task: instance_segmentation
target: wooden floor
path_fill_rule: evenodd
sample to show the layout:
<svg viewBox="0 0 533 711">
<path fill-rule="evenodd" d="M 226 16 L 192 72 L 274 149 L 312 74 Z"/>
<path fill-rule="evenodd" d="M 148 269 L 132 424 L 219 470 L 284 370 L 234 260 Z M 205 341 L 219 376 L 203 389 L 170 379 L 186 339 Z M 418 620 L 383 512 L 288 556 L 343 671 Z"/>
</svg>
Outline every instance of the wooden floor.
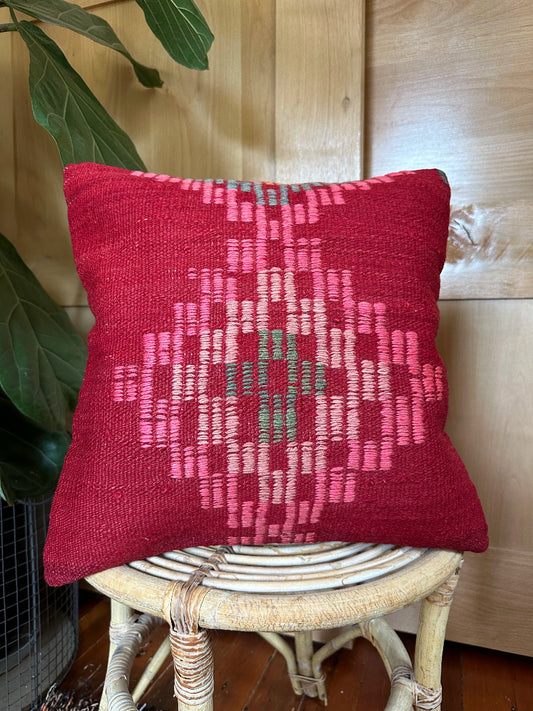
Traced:
<svg viewBox="0 0 533 711">
<path fill-rule="evenodd" d="M 295 696 L 286 675 L 283 658 L 256 634 L 215 631 L 212 635 L 215 661 L 215 711 L 317 711 L 324 708 L 317 700 Z M 443 664 L 443 680 L 444 696 L 442 711 L 533 711 L 533 659 L 446 642 Z M 328 711 L 383 711 L 389 692 L 389 682 L 379 657 L 371 645 L 364 640 L 357 640 L 352 650 L 342 649 L 325 664 L 328 694 Z M 82 590 L 80 608 L 80 642 L 78 656 L 61 689 L 75 692 L 81 698 L 100 697 L 105 672 L 107 652 L 107 627 L 109 620 L 109 604 L 106 598 Z M 172 696 L 172 667 L 169 659 L 139 705 L 146 711 L 176 711 L 176 704 Z M 162 626 L 136 660 L 132 675 L 133 680 L 166 633 Z M 414 645 L 414 636 L 401 635 L 406 647 L 412 653 Z"/>
</svg>

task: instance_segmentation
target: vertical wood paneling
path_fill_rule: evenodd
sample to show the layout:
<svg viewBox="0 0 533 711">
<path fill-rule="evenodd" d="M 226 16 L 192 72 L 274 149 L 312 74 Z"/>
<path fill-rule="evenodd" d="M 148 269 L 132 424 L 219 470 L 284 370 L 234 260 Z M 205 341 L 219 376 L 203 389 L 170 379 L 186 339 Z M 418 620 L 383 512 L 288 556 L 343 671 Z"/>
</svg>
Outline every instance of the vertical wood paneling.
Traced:
<svg viewBox="0 0 533 711">
<path fill-rule="evenodd" d="M 363 96 L 364 2 L 351 0 L 276 0 L 276 179 L 280 182 L 293 182 L 311 180 L 330 182 L 360 178 Z"/>
<path fill-rule="evenodd" d="M 242 122 L 243 180 L 276 181 L 275 156 L 275 132 L 276 34 L 276 0 L 263 0 L 263 2 L 240 2 L 242 22 L 241 51 L 242 95 Z"/>
<path fill-rule="evenodd" d="M 15 239 L 16 229 L 15 190 L 15 163 L 14 140 L 15 142 L 13 115 L 11 108 L 13 104 L 12 33 L 2 33 L 0 37 L 0 84 L 2 88 L 2 100 L 3 110 L 0 110 L 0 164 L 2 168 L 0 172 L 0 232 L 11 239 Z M 6 23 L 10 21 L 8 9 L 3 7 L 0 11 L 0 23 Z"/>
<path fill-rule="evenodd" d="M 503 4 L 480 0 L 457 3 L 428 3 L 421 0 L 372 1 L 367 3 L 367 42 L 365 174 L 370 175 L 398 169 L 438 166 L 447 172 L 452 186 L 452 210 L 448 257 L 442 278 L 442 295 L 451 301 L 441 302 L 439 345 L 448 369 L 451 398 L 447 428 L 478 489 L 487 514 L 491 547 L 487 554 L 467 558 L 450 619 L 449 634 L 452 639 L 533 655 L 530 630 L 533 611 L 527 592 L 533 584 L 532 462 L 533 456 L 532 404 L 533 380 L 532 339 L 533 301 L 529 298 L 511 300 L 507 297 L 533 297 L 533 251 L 530 226 L 533 215 L 533 126 L 531 110 L 533 95 L 533 28 L 530 2 L 518 0 Z M 398 628 L 415 630 L 408 613 L 396 614 Z"/>
<path fill-rule="evenodd" d="M 363 0 L 317 0 L 297 1 L 202 0 L 198 3 L 216 37 L 210 56 L 210 70 L 197 73 L 173 63 L 146 26 L 141 9 L 133 0 L 110 2 L 88 2 L 82 3 L 108 21 L 137 60 L 159 68 L 165 84 L 162 90 L 148 90 L 139 85 L 128 62 L 118 54 L 61 28 L 46 26 L 46 31 L 55 39 L 98 98 L 132 138 L 150 171 L 191 177 L 297 181 L 359 178 L 363 71 L 362 56 Z M 16 243 L 19 249 L 45 287 L 62 304 L 75 306 L 86 302 L 73 265 L 61 184 L 61 165 L 52 139 L 33 121 L 27 85 L 27 50 L 17 36 L 14 42 L 14 116 L 17 129 Z"/>
<path fill-rule="evenodd" d="M 447 429 L 475 481 L 486 509 L 492 546 L 533 552 L 533 494 L 531 461 L 533 456 L 533 300 L 516 300 L 441 302 L 441 322 L 438 340 L 438 346 L 448 368 L 450 391 L 450 405 Z"/>
<path fill-rule="evenodd" d="M 526 0 L 497 3 L 487 0 L 470 0 L 460 3 L 430 3 L 419 0 L 372 1 L 367 4 L 367 43 L 365 175 L 380 174 L 393 170 L 437 166 L 446 172 L 450 180 L 454 208 L 448 262 L 443 273 L 443 298 L 533 297 L 533 245 L 529 227 L 532 221 L 533 161 L 533 30 L 531 4 Z"/>
</svg>

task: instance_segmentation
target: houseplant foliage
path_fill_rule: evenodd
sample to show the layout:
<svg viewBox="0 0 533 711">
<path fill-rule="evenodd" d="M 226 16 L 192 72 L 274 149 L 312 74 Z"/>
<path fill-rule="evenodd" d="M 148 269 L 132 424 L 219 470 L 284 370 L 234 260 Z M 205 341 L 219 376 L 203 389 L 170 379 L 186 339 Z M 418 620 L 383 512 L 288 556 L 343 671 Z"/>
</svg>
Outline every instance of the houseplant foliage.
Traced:
<svg viewBox="0 0 533 711">
<path fill-rule="evenodd" d="M 54 488 L 70 439 L 69 425 L 83 376 L 86 357 L 86 345 L 74 330 L 65 312 L 46 293 L 6 237 L 0 234 L 0 494 L 8 503 L 46 493 Z M 137 78 L 147 88 L 163 86 L 158 70 L 144 66 L 135 60 L 105 20 L 66 0 L 0 0 L 0 6 L 9 8 L 10 22 L 0 25 L 0 32 L 17 32 L 27 46 L 30 58 L 29 83 L 34 118 L 54 137 L 63 163 L 93 161 L 135 170 L 147 170 L 132 141 L 107 112 L 78 73 L 74 70 L 58 45 L 36 24 L 25 17 L 61 26 L 119 52 L 131 64 Z M 173 59 L 191 69 L 207 69 L 207 54 L 214 37 L 193 0 L 135 0 L 144 13 L 147 24 Z"/>
</svg>

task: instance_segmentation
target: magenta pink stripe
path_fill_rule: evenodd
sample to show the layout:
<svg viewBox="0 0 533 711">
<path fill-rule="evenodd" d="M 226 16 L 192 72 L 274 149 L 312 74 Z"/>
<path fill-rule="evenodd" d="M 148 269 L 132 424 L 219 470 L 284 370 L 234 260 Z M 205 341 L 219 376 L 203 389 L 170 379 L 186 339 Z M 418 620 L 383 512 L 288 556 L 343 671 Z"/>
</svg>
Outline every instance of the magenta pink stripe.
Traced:
<svg viewBox="0 0 533 711">
<path fill-rule="evenodd" d="M 122 402 L 124 399 L 124 375 L 125 367 L 121 365 L 114 368 L 114 376 L 113 391 L 112 398 L 114 402 Z"/>
<path fill-rule="evenodd" d="M 392 358 L 394 364 L 403 365 L 405 364 L 405 344 L 404 335 L 403 331 L 397 330 L 392 331 Z"/>
<path fill-rule="evenodd" d="M 321 205 L 325 206 L 329 206 L 332 204 L 331 199 L 329 192 L 327 188 L 319 188 L 318 191 L 319 196 L 321 204 Z"/>
<path fill-rule="evenodd" d="M 286 246 L 293 246 L 292 221 L 292 211 L 290 205 L 281 205 L 282 225 L 282 230 L 283 244 Z"/>
<path fill-rule="evenodd" d="M 203 203 L 206 204 L 210 204 L 212 200 L 213 184 L 212 182 L 206 181 L 203 185 Z"/>
<path fill-rule="evenodd" d="M 334 204 L 339 205 L 344 205 L 345 202 L 342 189 L 339 185 L 333 184 L 330 187 L 330 189 L 333 199 Z"/>
<path fill-rule="evenodd" d="M 251 222 L 253 219 L 253 205 L 248 202 L 242 202 L 241 205 L 241 221 L 246 222 Z"/>
<path fill-rule="evenodd" d="M 409 408 L 408 398 L 405 396 L 396 396 L 396 419 L 397 441 L 397 445 L 404 446 L 411 444 L 411 434 L 410 430 L 411 418 Z"/>
<path fill-rule="evenodd" d="M 238 213 L 237 192 L 234 190 L 227 190 L 227 217 L 228 221 L 233 222 L 238 221 Z"/>
<path fill-rule="evenodd" d="M 372 333 L 372 305 L 368 302 L 359 302 L 358 305 L 359 318 L 358 319 L 358 332 L 361 333 L 368 334 Z"/>
<path fill-rule="evenodd" d="M 153 439 L 153 426 L 152 422 L 153 406 L 153 370 L 156 360 L 156 337 L 154 333 L 148 333 L 143 335 L 143 366 L 141 376 L 140 403 L 140 439 L 141 447 L 145 448 L 151 446 Z"/>
<path fill-rule="evenodd" d="M 412 396 L 412 423 L 413 439 L 415 444 L 422 444 L 425 440 L 424 407 L 423 408 L 424 396 L 422 384 L 419 378 L 411 378 L 410 380 Z"/>
<path fill-rule="evenodd" d="M 264 205 L 257 205 L 255 218 L 256 224 L 256 270 L 261 271 L 267 268 L 267 243 L 268 239 L 267 234 L 267 223 L 265 209 Z"/>
<path fill-rule="evenodd" d="M 323 271 L 322 268 L 321 240 L 318 238 L 311 238 L 311 269 L 315 271 L 318 270 Z"/>
<path fill-rule="evenodd" d="M 317 222 L 319 218 L 319 212 L 317 206 L 317 198 L 316 194 L 314 190 L 309 190 L 304 192 L 307 199 L 307 208 L 308 220 L 311 225 Z"/>
<path fill-rule="evenodd" d="M 295 224 L 305 224 L 306 220 L 305 207 L 300 203 L 294 205 L 294 218 Z"/>
<path fill-rule="evenodd" d="M 371 440 L 367 440 L 369 441 L 365 441 L 363 449 L 363 471 L 370 471 L 378 469 L 378 448 L 376 442 Z"/>
<path fill-rule="evenodd" d="M 254 242 L 250 239 L 243 239 L 241 243 L 242 251 L 242 273 L 250 273 L 253 271 L 254 263 Z"/>
<path fill-rule="evenodd" d="M 442 366 L 435 366 L 435 382 L 436 386 L 437 398 L 439 401 L 443 399 L 445 394 L 445 379 L 444 370 Z"/>
</svg>

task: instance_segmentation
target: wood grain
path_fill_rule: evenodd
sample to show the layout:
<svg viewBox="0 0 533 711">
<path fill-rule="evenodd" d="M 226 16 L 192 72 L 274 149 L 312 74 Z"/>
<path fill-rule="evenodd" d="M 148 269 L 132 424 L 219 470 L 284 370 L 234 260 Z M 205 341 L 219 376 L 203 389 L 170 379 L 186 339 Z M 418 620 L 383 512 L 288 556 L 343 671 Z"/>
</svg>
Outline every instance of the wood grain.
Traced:
<svg viewBox="0 0 533 711">
<path fill-rule="evenodd" d="M 500 548 L 533 551 L 533 487 L 531 483 L 531 463 L 533 456 L 533 370 L 533 300 L 441 302 L 441 323 L 437 342 L 447 368 L 450 388 L 450 405 L 447 430 L 465 462 L 485 508 L 492 545 Z"/>
<path fill-rule="evenodd" d="M 533 657 L 533 642 L 529 631 L 533 628 L 533 612 L 531 607 L 529 590 L 533 584 L 533 556 L 532 552 L 492 547 L 482 554 L 465 553 L 465 560 L 451 610 L 447 629 L 446 638 L 451 641 L 463 642 L 467 640 L 468 644 Z M 398 631 L 415 633 L 417 628 L 419 603 L 387 616 L 387 621 Z"/>
<path fill-rule="evenodd" d="M 241 97 L 243 162 L 242 171 L 243 179 L 259 181 L 276 181 L 275 126 L 276 100 L 276 4 L 274 0 L 265 0 L 261 3 L 253 2 L 241 2 L 242 43 L 241 50 L 242 93 Z"/>
<path fill-rule="evenodd" d="M 350 0 L 276 0 L 276 179 L 280 182 L 293 182 L 313 180 L 328 182 L 358 179 L 361 171 L 361 151 L 363 98 L 364 2 Z"/>
<path fill-rule="evenodd" d="M 162 90 L 148 90 L 139 85 L 128 62 L 120 55 L 62 28 L 47 27 L 47 32 L 54 38 L 104 106 L 133 139 L 148 168 L 156 172 L 200 178 L 315 180 L 348 179 L 359 177 L 363 73 L 362 2 L 314 0 L 310 2 L 219 0 L 215 3 L 204 0 L 198 3 L 216 37 L 210 55 L 210 71 L 197 73 L 173 63 L 145 24 L 142 11 L 133 0 L 84 4 L 108 21 L 138 61 L 159 68 L 165 84 Z M 2 131 L 17 125 L 15 149 L 16 185 L 11 231 L 22 255 L 50 293 L 63 305 L 78 306 L 87 303 L 73 265 L 61 184 L 61 166 L 54 143 L 32 118 L 27 82 L 27 51 L 19 37 L 13 39 L 13 115 L 3 119 Z"/>
<path fill-rule="evenodd" d="M 2 95 L 2 101 L 7 110 L 0 110 L 0 164 L 3 168 L 0 172 L 0 233 L 13 240 L 16 236 L 15 185 L 15 155 L 14 148 L 15 144 L 14 125 L 12 112 L 10 108 L 13 104 L 13 82 L 12 47 L 13 33 L 2 33 L 0 37 L 0 59 Z M 0 23 L 9 22 L 10 18 L 7 8 L 0 8 Z"/>
<path fill-rule="evenodd" d="M 450 617 L 447 636 L 451 639 L 533 656 L 533 609 L 529 592 L 533 584 L 533 488 L 531 484 L 531 462 L 533 458 L 533 362 L 533 300 L 528 300 L 441 301 L 441 324 L 438 337 L 438 344 L 448 370 L 450 402 L 447 430 L 462 457 L 477 488 L 487 517 L 491 547 L 486 554 L 467 556 Z M 399 629 L 415 631 L 415 611 L 404 611 L 393 618 Z"/>
<path fill-rule="evenodd" d="M 426 3 L 421 1 L 394 0 L 386 3 L 376 0 L 367 4 L 367 43 L 365 175 L 382 174 L 389 171 L 434 166 L 443 169 L 450 179 L 456 226 L 443 279 L 443 298 L 533 297 L 533 253 L 530 233 L 533 179 L 533 124 L 531 108 L 533 96 L 533 33 L 530 2 L 519 0 L 497 5 L 489 0 L 472 0 L 462 3 Z"/>
</svg>

